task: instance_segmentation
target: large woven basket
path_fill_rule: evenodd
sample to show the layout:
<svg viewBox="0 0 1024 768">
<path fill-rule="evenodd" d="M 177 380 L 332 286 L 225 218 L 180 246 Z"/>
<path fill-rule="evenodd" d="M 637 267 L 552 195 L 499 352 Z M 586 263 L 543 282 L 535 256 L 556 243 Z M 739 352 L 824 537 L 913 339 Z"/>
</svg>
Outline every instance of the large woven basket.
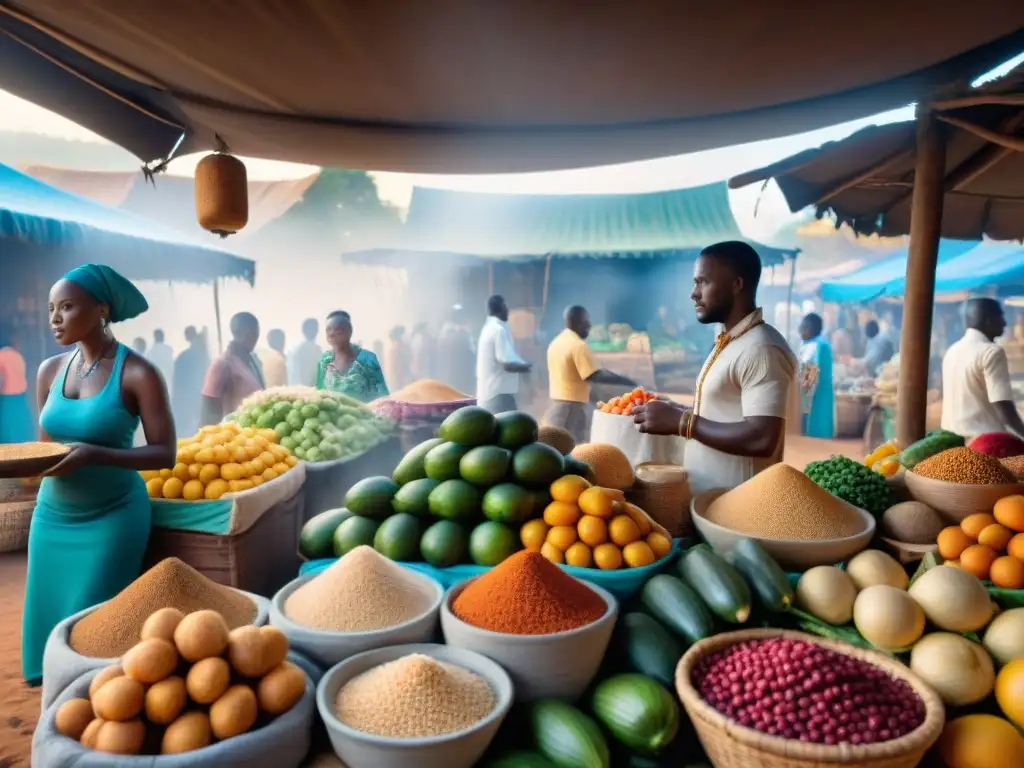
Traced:
<svg viewBox="0 0 1024 768">
<path fill-rule="evenodd" d="M 945 722 L 944 706 L 937 695 L 907 667 L 882 654 L 798 632 L 772 629 L 757 629 L 720 634 L 699 642 L 688 650 L 677 665 L 675 678 L 676 690 L 707 754 L 715 768 L 835 768 L 839 766 L 858 768 L 915 768 L 940 735 Z M 741 642 L 784 637 L 814 644 L 867 662 L 908 683 L 922 700 L 926 708 L 925 721 L 914 731 L 898 739 L 869 745 L 842 744 L 833 746 L 808 743 L 766 735 L 730 720 L 703 700 L 692 683 L 693 670 L 703 657 Z"/>
<path fill-rule="evenodd" d="M 35 502 L 31 500 L 0 504 L 0 553 L 16 552 L 25 549 L 28 543 L 30 524 L 35 505 Z"/>
<path fill-rule="evenodd" d="M 627 495 L 630 501 L 646 511 L 651 518 L 666 529 L 674 539 L 692 535 L 693 529 L 690 513 L 691 492 L 686 471 L 678 465 L 645 463 L 636 466 L 634 484 Z"/>
<path fill-rule="evenodd" d="M 70 450 L 70 446 L 48 442 L 31 442 L 27 443 L 7 444 L 0 445 L 0 478 L 29 478 L 37 476 L 59 463 Z"/>
</svg>

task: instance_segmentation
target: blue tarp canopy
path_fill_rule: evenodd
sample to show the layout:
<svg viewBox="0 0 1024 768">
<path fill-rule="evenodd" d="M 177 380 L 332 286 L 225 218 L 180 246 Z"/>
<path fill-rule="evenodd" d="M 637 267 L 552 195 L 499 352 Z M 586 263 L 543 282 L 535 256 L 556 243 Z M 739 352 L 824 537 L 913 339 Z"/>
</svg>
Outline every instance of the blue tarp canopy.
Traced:
<svg viewBox="0 0 1024 768">
<path fill-rule="evenodd" d="M 936 292 L 941 294 L 965 291 L 972 292 L 990 289 L 994 294 L 1007 296 L 1024 294 L 1024 246 L 1017 242 L 986 242 L 973 249 L 941 264 L 936 273 Z"/>
<path fill-rule="evenodd" d="M 864 302 L 887 296 L 902 296 L 905 290 L 908 249 L 904 248 L 888 257 L 836 280 L 821 282 L 821 294 L 824 301 L 837 303 L 848 302 Z M 944 239 L 940 243 L 938 258 L 940 270 L 945 263 L 978 247 L 978 243 L 974 241 L 948 240 Z"/>
<path fill-rule="evenodd" d="M 0 259 L 31 255 L 13 246 L 18 243 L 48 247 L 68 258 L 110 264 L 133 280 L 171 280 L 198 283 L 210 282 L 221 277 L 241 278 L 252 284 L 255 278 L 255 263 L 211 245 L 204 244 L 158 222 L 118 209 L 114 209 L 50 186 L 0 163 Z"/>
</svg>

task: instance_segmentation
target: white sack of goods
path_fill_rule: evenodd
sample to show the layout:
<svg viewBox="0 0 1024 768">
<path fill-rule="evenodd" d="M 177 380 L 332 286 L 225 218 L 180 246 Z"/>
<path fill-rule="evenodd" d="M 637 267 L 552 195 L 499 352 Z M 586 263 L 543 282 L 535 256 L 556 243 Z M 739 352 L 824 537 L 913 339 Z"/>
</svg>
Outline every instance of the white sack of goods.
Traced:
<svg viewBox="0 0 1024 768">
<path fill-rule="evenodd" d="M 634 467 L 642 463 L 683 465 L 684 440 L 675 436 L 663 436 L 643 434 L 636 430 L 632 417 L 595 411 L 593 415 L 590 438 L 591 443 L 604 443 L 616 446 L 626 455 Z"/>
</svg>

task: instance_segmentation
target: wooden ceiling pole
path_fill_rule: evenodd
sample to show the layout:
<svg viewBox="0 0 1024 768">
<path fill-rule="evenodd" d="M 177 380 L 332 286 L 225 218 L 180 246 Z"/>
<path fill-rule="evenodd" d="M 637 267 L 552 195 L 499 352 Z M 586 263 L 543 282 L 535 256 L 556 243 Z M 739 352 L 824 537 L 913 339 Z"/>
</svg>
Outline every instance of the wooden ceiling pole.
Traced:
<svg viewBox="0 0 1024 768">
<path fill-rule="evenodd" d="M 925 432 L 931 332 L 937 262 L 943 208 L 946 137 L 945 127 L 928 107 L 922 105 L 918 108 L 916 137 L 917 145 L 915 174 L 911 205 L 910 240 L 906 278 L 897 401 L 897 439 L 901 445 L 906 446 L 923 437 Z"/>
</svg>

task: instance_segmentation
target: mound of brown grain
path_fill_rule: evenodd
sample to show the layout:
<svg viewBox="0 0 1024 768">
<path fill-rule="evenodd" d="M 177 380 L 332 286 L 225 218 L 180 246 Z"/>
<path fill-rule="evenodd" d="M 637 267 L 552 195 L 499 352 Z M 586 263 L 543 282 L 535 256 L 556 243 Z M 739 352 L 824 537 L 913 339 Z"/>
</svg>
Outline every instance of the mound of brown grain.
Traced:
<svg viewBox="0 0 1024 768">
<path fill-rule="evenodd" d="M 442 403 L 470 399 L 471 395 L 465 394 L 439 381 L 432 379 L 421 379 L 410 384 L 395 392 L 391 393 L 387 399 L 397 402 L 416 403 Z"/>
</svg>

